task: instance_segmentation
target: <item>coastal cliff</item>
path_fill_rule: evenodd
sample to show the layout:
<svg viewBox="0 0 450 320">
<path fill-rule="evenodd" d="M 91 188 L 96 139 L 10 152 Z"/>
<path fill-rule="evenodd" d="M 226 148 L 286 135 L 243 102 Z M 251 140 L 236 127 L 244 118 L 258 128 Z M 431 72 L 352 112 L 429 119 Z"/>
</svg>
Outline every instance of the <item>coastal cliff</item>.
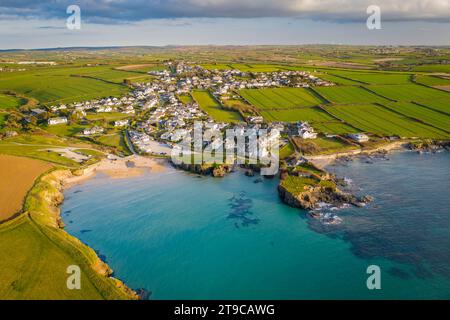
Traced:
<svg viewBox="0 0 450 320">
<path fill-rule="evenodd" d="M 28 195 L 24 206 L 24 210 L 38 228 L 52 241 L 75 257 L 81 268 L 86 274 L 90 274 L 89 279 L 101 292 L 106 299 L 130 299 L 134 300 L 139 299 L 138 294 L 128 287 L 121 281 L 112 277 L 113 272 L 110 267 L 99 258 L 94 250 L 84 244 L 79 240 L 63 230 L 64 224 L 60 215 L 60 206 L 64 199 L 63 190 L 66 182 L 75 176 L 70 170 L 55 170 L 40 178 L 30 191 Z"/>
</svg>

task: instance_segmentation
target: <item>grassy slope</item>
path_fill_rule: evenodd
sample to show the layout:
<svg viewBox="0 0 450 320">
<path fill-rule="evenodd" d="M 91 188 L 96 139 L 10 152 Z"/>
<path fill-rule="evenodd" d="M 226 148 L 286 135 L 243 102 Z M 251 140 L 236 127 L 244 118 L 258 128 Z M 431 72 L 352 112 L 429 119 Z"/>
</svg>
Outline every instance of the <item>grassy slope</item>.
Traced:
<svg viewBox="0 0 450 320">
<path fill-rule="evenodd" d="M 0 299 L 129 299 L 133 297 L 127 292 L 119 281 L 104 276 L 106 268 L 93 251 L 74 238 L 55 226 L 55 218 L 58 213 L 49 202 L 55 202 L 60 195 L 58 188 L 57 175 L 48 175 L 39 180 L 29 193 L 24 207 L 27 212 L 19 217 L 0 226 L 0 251 L 9 259 L 0 259 Z M 69 265 L 78 265 L 81 270 L 81 290 L 68 290 L 66 284 L 68 275 L 66 271 Z"/>
</svg>

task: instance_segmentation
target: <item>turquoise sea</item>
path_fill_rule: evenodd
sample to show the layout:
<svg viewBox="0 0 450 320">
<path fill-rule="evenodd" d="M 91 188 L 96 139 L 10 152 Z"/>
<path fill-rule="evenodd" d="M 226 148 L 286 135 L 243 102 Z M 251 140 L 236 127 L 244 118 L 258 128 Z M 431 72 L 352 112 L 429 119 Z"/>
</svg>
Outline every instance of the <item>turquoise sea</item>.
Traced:
<svg viewBox="0 0 450 320">
<path fill-rule="evenodd" d="M 67 231 L 94 249 L 114 270 L 116 276 L 134 289 L 143 288 L 152 293 L 150 299 L 393 299 L 450 298 L 450 152 L 431 155 L 404 152 L 389 155 L 389 161 L 373 161 L 358 160 L 333 166 L 328 169 L 352 180 L 351 187 L 356 193 L 372 195 L 376 201 L 364 208 L 347 208 L 336 212 L 344 221 L 339 225 L 325 225 L 307 216 L 306 212 L 286 206 L 279 200 L 276 190 L 278 181 L 246 177 L 242 172 L 236 172 L 223 179 L 203 177 L 168 168 L 165 172 L 148 174 L 127 179 L 115 179 L 100 175 L 66 191 L 62 211 Z M 369 291 L 366 285 L 367 275 L 366 270 L 369 265 L 378 265 L 381 269 L 381 290 Z"/>
</svg>

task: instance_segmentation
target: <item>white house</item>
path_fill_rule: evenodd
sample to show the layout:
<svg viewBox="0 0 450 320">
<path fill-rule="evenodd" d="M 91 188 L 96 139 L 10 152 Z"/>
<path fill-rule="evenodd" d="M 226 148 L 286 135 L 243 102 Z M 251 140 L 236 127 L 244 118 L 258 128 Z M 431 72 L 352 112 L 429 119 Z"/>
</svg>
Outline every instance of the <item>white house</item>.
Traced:
<svg viewBox="0 0 450 320">
<path fill-rule="evenodd" d="M 118 120 L 114 122 L 114 126 L 116 127 L 120 127 L 127 126 L 129 124 L 129 120 L 127 119 L 121 119 L 123 120 Z"/>
<path fill-rule="evenodd" d="M 48 125 L 55 125 L 62 124 L 66 124 L 68 123 L 68 119 L 65 117 L 59 117 L 55 118 L 52 118 L 48 119 Z"/>
<path fill-rule="evenodd" d="M 92 135 L 100 133 L 103 133 L 104 129 L 102 127 L 96 126 L 88 129 L 84 129 L 83 134 L 84 135 Z"/>
<path fill-rule="evenodd" d="M 369 141 L 369 137 L 365 134 L 359 133 L 355 134 L 349 134 L 348 137 L 353 140 L 359 142 L 365 142 Z"/>
</svg>

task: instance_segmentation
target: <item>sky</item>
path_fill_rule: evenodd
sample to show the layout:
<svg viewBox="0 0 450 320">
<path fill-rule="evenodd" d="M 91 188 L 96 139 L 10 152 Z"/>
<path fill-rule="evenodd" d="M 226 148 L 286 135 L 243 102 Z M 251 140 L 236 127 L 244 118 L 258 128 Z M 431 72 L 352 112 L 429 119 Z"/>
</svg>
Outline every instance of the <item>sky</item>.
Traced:
<svg viewBox="0 0 450 320">
<path fill-rule="evenodd" d="M 270 45 L 333 44 L 374 45 L 450 45 L 450 0 L 127 0 L 39 0 L 0 0 L 0 49 L 22 49 L 85 46 L 118 46 L 141 45 L 161 46 L 168 45 Z M 66 23 L 72 12 L 66 13 L 69 5 L 79 5 L 81 29 L 69 29 Z M 380 9 L 381 29 L 368 29 L 366 21 L 374 12 L 367 9 L 374 6 Z"/>
</svg>

